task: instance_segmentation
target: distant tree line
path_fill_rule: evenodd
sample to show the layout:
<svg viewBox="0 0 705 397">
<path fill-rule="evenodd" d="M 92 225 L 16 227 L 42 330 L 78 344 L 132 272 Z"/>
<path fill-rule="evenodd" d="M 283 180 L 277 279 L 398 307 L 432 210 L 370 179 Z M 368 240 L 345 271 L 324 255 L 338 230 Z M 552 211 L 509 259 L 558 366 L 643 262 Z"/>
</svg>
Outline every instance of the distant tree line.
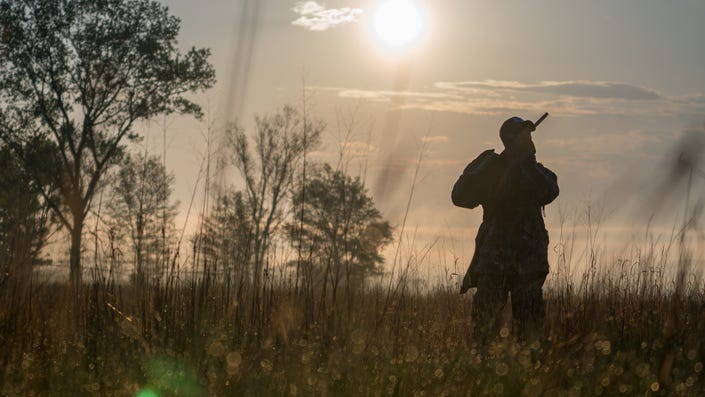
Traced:
<svg viewBox="0 0 705 397">
<path fill-rule="evenodd" d="M 380 274 L 383 261 L 381 250 L 392 240 L 392 228 L 377 209 L 360 179 L 351 177 L 341 170 L 335 170 L 328 164 L 308 164 L 308 172 L 304 173 L 305 154 L 320 146 L 320 136 L 325 127 L 321 121 L 311 120 L 293 107 L 286 106 L 272 115 L 257 117 L 252 139 L 237 124 L 226 131 L 229 162 L 238 170 L 245 182 L 242 190 L 230 189 L 217 200 L 211 213 L 204 221 L 204 230 L 193 239 L 204 269 L 225 273 L 227 279 L 252 282 L 253 304 L 261 302 L 259 294 L 264 291 L 263 280 L 273 272 L 269 257 L 271 245 L 278 240 L 290 245 L 297 254 L 286 264 L 295 290 L 321 294 L 315 299 L 322 303 L 329 298 L 334 303 L 339 295 L 339 287 L 344 286 L 347 294 L 362 287 L 367 276 Z"/>
</svg>

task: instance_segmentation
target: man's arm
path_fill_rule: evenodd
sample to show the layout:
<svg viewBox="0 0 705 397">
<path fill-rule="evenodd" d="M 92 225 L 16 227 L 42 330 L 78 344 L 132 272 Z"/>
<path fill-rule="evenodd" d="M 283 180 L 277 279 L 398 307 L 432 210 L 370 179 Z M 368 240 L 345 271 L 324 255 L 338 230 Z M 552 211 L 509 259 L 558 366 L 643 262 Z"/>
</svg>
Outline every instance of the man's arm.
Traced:
<svg viewBox="0 0 705 397">
<path fill-rule="evenodd" d="M 537 205 L 546 205 L 552 202 L 559 194 L 559 188 L 557 182 L 557 175 L 541 164 L 536 162 L 535 157 L 526 161 L 521 164 L 521 171 L 523 176 L 528 179 L 528 188 L 530 197 L 534 200 Z"/>
<path fill-rule="evenodd" d="M 484 173 L 497 156 L 493 150 L 487 150 L 482 153 L 465 168 L 462 174 L 456 182 L 451 193 L 451 198 L 454 205 L 465 208 L 472 209 L 485 202 L 484 192 L 487 190 L 483 178 Z"/>
</svg>

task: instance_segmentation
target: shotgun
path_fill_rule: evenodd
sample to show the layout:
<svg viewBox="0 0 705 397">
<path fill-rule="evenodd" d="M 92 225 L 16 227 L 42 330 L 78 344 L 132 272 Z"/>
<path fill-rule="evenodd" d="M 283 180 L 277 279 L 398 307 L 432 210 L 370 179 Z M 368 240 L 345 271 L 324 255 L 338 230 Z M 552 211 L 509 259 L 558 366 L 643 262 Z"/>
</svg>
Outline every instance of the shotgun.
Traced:
<svg viewBox="0 0 705 397">
<path fill-rule="evenodd" d="M 534 124 L 535 127 L 538 127 L 541 122 L 542 122 L 548 117 L 549 113 L 547 112 L 543 114 Z"/>
</svg>

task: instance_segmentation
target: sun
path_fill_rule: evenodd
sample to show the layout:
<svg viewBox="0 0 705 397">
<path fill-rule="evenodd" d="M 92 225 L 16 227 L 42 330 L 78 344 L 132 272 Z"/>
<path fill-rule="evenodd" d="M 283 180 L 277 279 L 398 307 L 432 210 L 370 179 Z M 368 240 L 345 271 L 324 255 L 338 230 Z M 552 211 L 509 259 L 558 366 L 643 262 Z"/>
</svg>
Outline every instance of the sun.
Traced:
<svg viewBox="0 0 705 397">
<path fill-rule="evenodd" d="M 421 37 L 425 28 L 425 22 L 421 10 L 414 0 L 383 0 L 373 12 L 372 27 L 378 39 L 386 46 L 396 49 L 404 48 L 418 41 Z"/>
</svg>

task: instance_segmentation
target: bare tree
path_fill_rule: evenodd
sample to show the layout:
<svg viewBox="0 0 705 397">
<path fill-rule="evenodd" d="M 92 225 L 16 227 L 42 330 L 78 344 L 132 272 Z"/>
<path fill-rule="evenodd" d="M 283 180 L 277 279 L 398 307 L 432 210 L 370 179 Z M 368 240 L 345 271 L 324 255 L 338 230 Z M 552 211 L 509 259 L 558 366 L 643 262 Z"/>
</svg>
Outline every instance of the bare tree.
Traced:
<svg viewBox="0 0 705 397">
<path fill-rule="evenodd" d="M 138 138 L 133 129 L 137 121 L 175 112 L 201 115 L 200 107 L 185 97 L 186 93 L 209 88 L 214 82 L 214 70 L 208 62 L 209 50 L 194 48 L 182 54 L 177 47 L 180 20 L 169 14 L 167 7 L 151 0 L 24 0 L 0 0 L 0 138 L 21 155 L 27 142 L 39 136 L 52 141 L 59 164 L 56 174 L 61 200 L 57 200 L 45 191 L 40 191 L 60 221 L 71 234 L 70 263 L 70 280 L 75 286 L 81 282 L 81 245 L 84 223 L 100 181 L 110 167 L 116 163 L 126 140 Z M 25 168 L 32 169 L 31 165 L 25 162 Z"/>
<path fill-rule="evenodd" d="M 111 184 L 111 199 L 107 206 L 108 221 L 117 236 L 127 235 L 134 255 L 135 277 L 136 281 L 143 281 L 146 274 L 146 262 L 156 263 L 158 258 L 147 262 L 148 257 L 161 255 L 164 251 L 160 246 L 163 235 L 173 235 L 174 223 L 178 203 L 170 201 L 173 190 L 174 178 L 173 174 L 168 174 L 159 157 L 145 154 L 134 155 L 126 155 L 122 161 L 120 167 Z"/>
<path fill-rule="evenodd" d="M 282 206 L 285 202 L 294 182 L 294 178 L 300 166 L 304 154 L 319 144 L 321 132 L 325 129 L 323 123 L 305 119 L 295 108 L 287 106 L 271 116 L 255 117 L 254 151 L 250 146 L 249 140 L 243 129 L 236 126 L 228 130 L 228 140 L 232 153 L 233 164 L 240 171 L 245 183 L 244 200 L 250 222 L 250 233 L 252 244 L 252 279 L 254 291 L 254 303 L 258 302 L 258 296 L 265 259 L 273 237 L 273 232 L 278 229 L 283 220 Z"/>
<path fill-rule="evenodd" d="M 203 265 L 215 273 L 221 272 L 228 286 L 234 280 L 238 281 L 238 295 L 249 276 L 250 266 L 252 257 L 251 222 L 245 203 L 243 192 L 234 190 L 228 190 L 220 194 L 213 205 L 209 214 L 204 220 L 202 229 L 195 237 L 195 242 L 201 252 Z"/>
</svg>

